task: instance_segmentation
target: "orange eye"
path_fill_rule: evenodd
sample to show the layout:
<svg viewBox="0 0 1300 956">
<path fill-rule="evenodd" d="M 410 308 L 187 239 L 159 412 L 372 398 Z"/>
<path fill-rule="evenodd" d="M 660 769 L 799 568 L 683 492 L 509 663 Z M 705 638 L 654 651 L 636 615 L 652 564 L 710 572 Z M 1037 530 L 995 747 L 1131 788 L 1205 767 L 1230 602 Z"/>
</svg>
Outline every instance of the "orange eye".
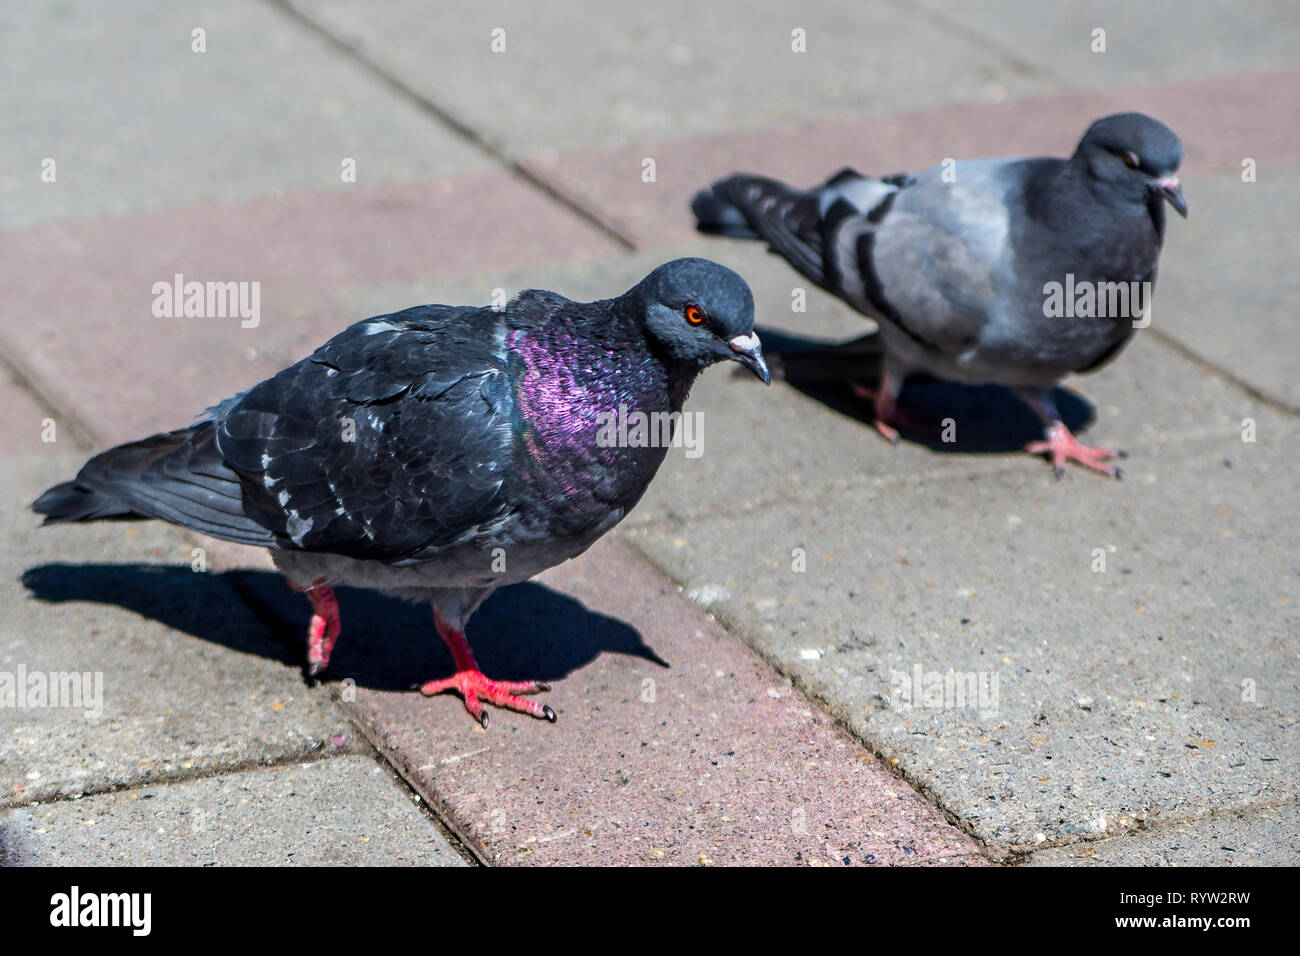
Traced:
<svg viewBox="0 0 1300 956">
<path fill-rule="evenodd" d="M 696 306 L 692 305 L 686 308 L 684 312 L 685 318 L 691 325 L 696 326 L 702 325 L 705 320 L 705 316 L 702 310 Z"/>
<path fill-rule="evenodd" d="M 1140 166 L 1140 161 L 1138 156 L 1132 151 L 1126 151 L 1123 156 L 1123 160 L 1126 166 L 1132 168 L 1136 168 Z"/>
</svg>

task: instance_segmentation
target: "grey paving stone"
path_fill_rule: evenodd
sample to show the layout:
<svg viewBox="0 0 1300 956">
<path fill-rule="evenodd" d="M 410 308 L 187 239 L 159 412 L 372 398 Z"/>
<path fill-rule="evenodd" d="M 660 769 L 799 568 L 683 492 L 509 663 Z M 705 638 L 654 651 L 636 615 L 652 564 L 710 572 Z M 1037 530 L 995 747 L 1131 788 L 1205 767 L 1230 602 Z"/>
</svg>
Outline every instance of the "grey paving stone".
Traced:
<svg viewBox="0 0 1300 956">
<path fill-rule="evenodd" d="M 1216 367 L 1223 368 L 1269 398 L 1300 411 L 1300 378 L 1296 377 L 1298 338 L 1295 329 L 1295 303 L 1300 300 L 1300 276 L 1295 267 L 1300 248 L 1296 245 L 1294 219 L 1300 206 L 1299 167 L 1276 167 L 1259 158 L 1255 183 L 1243 182 L 1240 175 L 1190 181 L 1186 188 L 1193 206 L 1189 220 L 1176 222 L 1169 232 L 1152 324 Z M 1242 156 L 1252 156 L 1252 143 L 1239 143 Z"/>
<path fill-rule="evenodd" d="M 1031 856 L 1028 863 L 1037 866 L 1115 865 L 1130 866 L 1295 866 L 1300 860 L 1300 804 L 1290 803 L 1277 808 L 1265 808 L 1182 823 L 1169 823 L 1152 830 L 1109 839 L 1044 850 Z"/>
<path fill-rule="evenodd" d="M 825 0 L 793 6 L 772 0 L 740 4 L 701 4 L 680 0 L 651 4 L 607 4 L 592 0 L 566 0 L 543 4 L 513 2 L 447 5 L 433 18 L 417 0 L 366 6 L 337 0 L 295 0 L 294 7 L 392 70 L 405 82 L 515 156 L 589 145 L 609 146 L 800 120 L 839 113 L 913 108 L 955 101 L 993 102 L 1056 88 L 1055 80 L 1027 75 L 986 44 L 935 22 L 931 14 L 896 4 L 846 4 Z M 794 29 L 805 30 L 806 53 L 792 52 Z M 505 52 L 492 52 L 494 29 L 504 30 Z"/>
<path fill-rule="evenodd" d="M 934 0 L 911 0 L 912 6 L 928 10 L 938 22 L 954 24 L 1023 63 L 1081 89 L 1107 88 L 1139 83 L 1171 81 L 1208 75 L 1292 67 L 1300 34 L 1300 11 L 1288 0 L 1260 0 L 1245 4 L 1231 4 L 1213 0 L 1163 0 L 1135 4 L 1121 0 L 1100 0 L 1087 4 L 1025 4 L 1010 0 L 982 0 L 978 3 L 955 4 Z M 1093 29 L 1105 29 L 1105 53 L 1093 53 Z"/>
<path fill-rule="evenodd" d="M 1199 436 L 1151 402 L 1123 484 L 1072 473 L 1059 483 L 1029 461 L 991 473 L 863 477 L 845 487 L 828 480 L 793 503 L 637 522 L 623 535 L 844 722 L 975 833 L 1005 853 L 1133 829 L 1141 825 L 1278 801 L 1296 792 L 1297 653 L 1294 422 L 1251 404 L 1160 347 L 1146 347 L 1145 389 L 1117 398 L 1139 408 L 1148 393 L 1190 395 L 1211 408 Z M 918 667 L 924 674 L 958 672 L 999 678 L 997 702 L 985 715 L 965 706 L 909 707 L 901 696 Z M 758 454 L 721 465 L 717 482 L 755 473 Z M 1245 445 L 1232 419 L 1257 415 L 1261 438 Z M 1100 556 L 1107 570 L 1091 571 Z"/>
<path fill-rule="evenodd" d="M 242 0 L 204 7 L 126 0 L 109 5 L 76 3 L 10 4 L 0 10 L 0 111 L 6 127 L 0 146 L 0 225 L 13 226 L 64 218 L 108 215 L 198 201 L 229 201 L 282 189 L 351 189 L 341 177 L 343 158 L 355 158 L 359 186 L 485 168 L 494 162 L 398 95 L 273 4 Z M 206 53 L 192 52 L 192 30 L 206 29 Z M 55 159 L 56 182 L 41 182 L 44 159 Z"/>
<path fill-rule="evenodd" d="M 380 764 L 365 756 L 344 757 L 222 775 L 10 810 L 0 818 L 0 865 L 116 866 L 276 866 L 280 865 L 463 866 L 467 863 L 406 790 Z"/>
<path fill-rule="evenodd" d="M 0 463 L 0 521 L 5 546 L 0 554 L 0 689 L 26 686 L 29 692 L 0 707 L 0 806 L 92 793 L 172 777 L 296 759 L 355 746 L 348 719 L 321 693 L 307 689 L 300 674 L 301 647 L 262 625 L 222 576 L 191 571 L 194 544 L 160 523 L 116 523 L 44 529 L 26 506 L 45 486 L 74 474 L 81 457 L 71 452 L 56 458 L 25 457 Z M 78 684 L 57 684 L 60 706 L 37 706 L 52 674 L 90 675 Z"/>
</svg>

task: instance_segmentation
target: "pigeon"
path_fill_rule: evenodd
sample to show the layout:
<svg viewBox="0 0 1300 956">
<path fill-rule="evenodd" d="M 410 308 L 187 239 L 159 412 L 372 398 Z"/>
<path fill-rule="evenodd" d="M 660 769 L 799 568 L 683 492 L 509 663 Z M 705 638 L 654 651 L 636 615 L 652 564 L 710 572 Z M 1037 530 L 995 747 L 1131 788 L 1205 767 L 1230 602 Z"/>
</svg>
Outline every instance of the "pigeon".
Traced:
<svg viewBox="0 0 1300 956">
<path fill-rule="evenodd" d="M 1059 478 L 1068 460 L 1117 478 L 1123 475 L 1108 461 L 1121 453 L 1080 444 L 1062 423 L 1051 389 L 1069 373 L 1093 371 L 1113 359 L 1127 343 L 1149 303 L 1165 229 L 1165 201 L 1185 218 L 1187 207 L 1176 172 L 1184 155 L 1178 137 L 1162 123 L 1137 112 L 1107 116 L 1092 123 L 1070 158 L 1004 158 L 945 162 L 924 172 L 877 178 L 846 168 L 808 192 L 759 176 L 736 174 L 695 195 L 692 205 L 700 232 L 763 241 L 802 274 L 877 322 L 884 352 L 879 387 L 855 386 L 859 394 L 874 400 L 876 428 L 893 443 L 908 417 L 896 402 L 906 377 L 918 371 L 962 383 L 992 383 L 1011 387 L 1043 421 L 1046 439 L 1026 446 L 1028 452 L 1048 455 Z"/>
<path fill-rule="evenodd" d="M 627 422 L 656 421 L 679 427 L 683 405 L 698 373 L 718 361 L 735 360 L 767 384 L 769 374 L 753 324 L 753 295 L 740 275 L 707 259 L 689 258 L 666 262 L 617 298 L 584 303 L 547 291 L 525 290 L 503 307 L 424 305 L 356 322 L 294 365 L 209 409 L 191 426 L 112 448 L 88 460 L 73 480 L 51 487 L 32 504 L 48 523 L 153 517 L 221 539 L 267 548 L 291 587 L 305 593 L 313 609 L 306 650 L 312 677 L 326 669 L 342 623 L 333 587 L 342 583 L 432 603 L 435 627 L 452 652 L 456 674 L 420 686 L 426 696 L 455 690 L 472 717 L 487 727 L 486 703 L 554 721 L 554 709 L 524 696 L 550 689 L 543 682 L 494 682 L 480 671 L 463 632 L 470 615 L 498 587 L 519 582 L 582 553 L 633 509 L 667 454 L 667 433 L 612 427 L 624 408 Z"/>
</svg>

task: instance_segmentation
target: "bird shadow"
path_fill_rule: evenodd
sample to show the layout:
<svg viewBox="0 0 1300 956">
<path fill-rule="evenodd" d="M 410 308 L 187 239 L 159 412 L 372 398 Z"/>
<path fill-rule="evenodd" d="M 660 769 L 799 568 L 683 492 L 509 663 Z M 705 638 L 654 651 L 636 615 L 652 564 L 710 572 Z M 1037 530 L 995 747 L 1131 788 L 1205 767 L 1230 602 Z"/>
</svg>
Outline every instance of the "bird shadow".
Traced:
<svg viewBox="0 0 1300 956">
<path fill-rule="evenodd" d="M 292 666 L 304 667 L 310 607 L 304 597 L 291 591 L 280 574 L 249 570 L 197 573 L 184 565 L 50 563 L 27 569 L 21 581 L 36 599 L 54 603 L 73 601 L 115 605 L 211 643 Z M 607 652 L 627 654 L 669 667 L 628 623 L 590 610 L 576 600 L 535 582 L 525 582 L 496 591 L 472 617 L 466 632 L 483 672 L 500 680 L 558 680 Z M 424 681 L 451 675 L 454 660 L 434 629 L 430 607 L 367 590 L 337 587 L 343 629 L 322 682 L 350 679 L 360 686 L 381 690 L 406 690 Z"/>
<path fill-rule="evenodd" d="M 920 373 L 909 377 L 899 397 L 898 407 L 922 427 L 897 429 L 904 438 L 943 453 L 1003 453 L 1022 449 L 1027 443 L 1044 438 L 1042 424 L 1029 406 L 1010 389 L 999 385 L 970 385 L 942 380 Z M 772 329 L 758 330 L 775 377 L 781 377 L 789 386 L 841 414 L 869 425 L 875 422 L 873 402 L 854 393 L 850 384 L 857 381 L 874 387 L 880 376 L 880 339 L 875 333 L 836 346 Z M 1076 392 L 1058 387 L 1052 393 L 1063 421 L 1072 433 L 1082 432 L 1095 421 L 1095 407 Z M 953 421 L 952 441 L 944 441 L 945 418 Z"/>
</svg>

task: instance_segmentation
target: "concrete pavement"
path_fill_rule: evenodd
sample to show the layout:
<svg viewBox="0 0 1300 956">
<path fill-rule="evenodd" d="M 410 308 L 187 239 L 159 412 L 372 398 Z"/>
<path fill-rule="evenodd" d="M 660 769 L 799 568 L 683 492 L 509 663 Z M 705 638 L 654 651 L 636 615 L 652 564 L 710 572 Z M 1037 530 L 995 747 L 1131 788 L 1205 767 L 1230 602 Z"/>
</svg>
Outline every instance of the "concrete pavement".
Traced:
<svg viewBox="0 0 1300 956">
<path fill-rule="evenodd" d="M 6 862 L 797 863 L 1277 864 L 1297 860 L 1296 440 L 1294 218 L 1300 153 L 1293 53 L 1300 26 L 1290 4 L 1104 5 L 1090 15 L 997 2 L 966 10 L 913 0 L 873 7 L 734 5 L 463 4 L 429 15 L 424 5 L 243 1 L 200 13 L 154 4 L 29 6 L 0 13 L 0 100 L 8 126 L 0 175 L 0 375 L 4 549 L 0 672 L 103 674 L 104 716 L 64 707 L 0 708 L 0 859 Z M 848 395 L 763 387 L 714 369 L 690 398 L 705 424 L 703 456 L 673 454 L 638 510 L 591 554 L 492 598 L 469 632 L 486 670 L 552 679 L 555 727 L 498 711 L 485 734 L 450 696 L 428 701 L 404 689 L 450 668 L 422 609 L 343 591 L 344 634 L 329 681 L 308 688 L 297 671 L 307 605 L 265 572 L 266 556 L 148 524 L 37 531 L 25 504 L 93 449 L 171 426 L 296 359 L 351 320 L 423 301 L 473 302 L 536 285 L 587 298 L 616 294 L 664 259 L 698 253 L 735 266 L 752 284 L 765 330 L 830 341 L 863 334 L 865 320 L 813 289 L 804 314 L 789 308 L 799 277 L 759 248 L 695 236 L 685 204 L 692 190 L 738 167 L 812 181 L 846 165 L 887 173 L 953 156 L 1069 150 L 1091 118 L 1116 109 L 1147 109 L 1183 135 L 1190 220 L 1171 222 L 1152 326 L 1107 370 L 1070 382 L 1063 404 L 1097 441 L 1130 451 L 1123 484 L 1075 471 L 1058 483 L 1046 465 L 991 439 L 993 423 L 1022 415 L 1002 393 L 917 385 L 909 399 L 958 418 L 955 447 L 882 443 Z M 154 318 L 151 287 L 175 275 L 261 283 L 260 320 Z M 968 678 L 974 701 L 913 694 L 936 675 Z M 226 839 L 253 819 L 262 826 L 254 843 Z M 140 831 L 147 798 L 163 833 Z"/>
</svg>

